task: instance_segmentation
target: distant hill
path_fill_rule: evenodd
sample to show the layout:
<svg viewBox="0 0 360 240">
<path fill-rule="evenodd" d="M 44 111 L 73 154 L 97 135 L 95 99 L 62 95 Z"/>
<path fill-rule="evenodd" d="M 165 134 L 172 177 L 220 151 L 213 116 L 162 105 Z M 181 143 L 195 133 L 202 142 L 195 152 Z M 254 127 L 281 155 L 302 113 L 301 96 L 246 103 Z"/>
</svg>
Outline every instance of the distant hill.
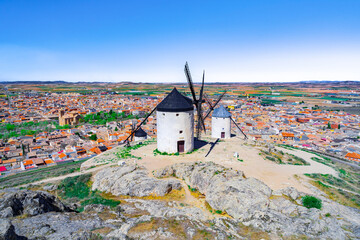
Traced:
<svg viewBox="0 0 360 240">
<path fill-rule="evenodd" d="M 133 85 L 140 84 L 167 84 L 178 85 L 182 85 L 185 83 L 174 82 L 176 83 L 170 82 L 163 82 L 159 83 L 151 82 L 133 82 L 129 81 L 109 82 L 96 81 L 86 82 L 80 81 L 82 82 L 71 82 L 59 80 L 54 81 L 0 81 L 0 85 L 17 84 L 42 84 L 40 85 L 47 84 L 121 84 L 125 85 L 129 84 Z M 269 85 L 284 84 L 288 85 L 303 84 L 336 84 L 347 85 L 360 84 L 360 81 L 356 80 L 337 81 L 337 80 L 333 81 L 329 80 L 303 80 L 305 81 L 291 82 L 266 82 L 268 81 L 261 82 L 207 82 L 206 85 L 216 85 L 220 84 L 222 85 L 226 84 L 227 85 L 248 84 L 253 85 L 264 84 Z M 202 84 L 199 82 L 193 82 L 196 84 Z"/>
<path fill-rule="evenodd" d="M 61 81 L 1 81 L 0 84 L 71 84 L 71 82 Z"/>
</svg>

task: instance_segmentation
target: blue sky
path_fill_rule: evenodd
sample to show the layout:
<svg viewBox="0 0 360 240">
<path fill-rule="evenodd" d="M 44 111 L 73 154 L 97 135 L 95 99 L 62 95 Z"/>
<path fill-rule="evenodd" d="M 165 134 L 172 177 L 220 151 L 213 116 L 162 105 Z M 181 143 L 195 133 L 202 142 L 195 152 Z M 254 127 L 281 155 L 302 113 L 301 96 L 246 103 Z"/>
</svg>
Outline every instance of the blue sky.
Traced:
<svg viewBox="0 0 360 240">
<path fill-rule="evenodd" d="M 354 0 L 294 0 L 280 1 L 251 0 L 223 1 L 149 1 L 97 1 L 93 0 L 81 1 L 62 1 L 48 0 L 20 1 L 0 0 L 0 81 L 29 80 L 105 81 L 166 82 L 184 82 L 183 64 L 188 61 L 195 81 L 200 81 L 202 70 L 206 69 L 206 81 L 231 82 L 325 80 L 360 80 L 360 0 Z"/>
</svg>

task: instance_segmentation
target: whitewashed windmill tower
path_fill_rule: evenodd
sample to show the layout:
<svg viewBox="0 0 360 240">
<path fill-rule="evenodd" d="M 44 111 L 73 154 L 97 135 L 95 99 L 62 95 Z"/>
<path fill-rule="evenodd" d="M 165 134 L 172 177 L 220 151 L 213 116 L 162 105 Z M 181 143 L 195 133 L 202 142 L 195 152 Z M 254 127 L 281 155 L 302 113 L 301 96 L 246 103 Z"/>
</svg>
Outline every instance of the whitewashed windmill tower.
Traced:
<svg viewBox="0 0 360 240">
<path fill-rule="evenodd" d="M 221 104 L 221 106 L 215 109 L 214 110 L 212 116 L 212 135 L 211 133 L 212 138 L 216 138 L 227 139 L 231 137 L 231 115 Z"/>
<path fill-rule="evenodd" d="M 161 152 L 173 153 L 180 152 L 191 152 L 194 148 L 194 109 L 192 100 L 184 96 L 175 88 L 174 88 L 161 103 L 160 102 L 156 108 L 157 120 L 157 149 Z"/>
</svg>

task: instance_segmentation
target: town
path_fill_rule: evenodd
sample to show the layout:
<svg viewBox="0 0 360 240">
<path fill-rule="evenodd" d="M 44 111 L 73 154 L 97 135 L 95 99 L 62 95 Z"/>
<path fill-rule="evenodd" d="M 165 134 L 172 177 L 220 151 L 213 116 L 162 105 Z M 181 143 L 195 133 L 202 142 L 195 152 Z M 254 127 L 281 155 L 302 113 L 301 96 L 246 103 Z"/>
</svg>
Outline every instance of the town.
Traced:
<svg viewBox="0 0 360 240">
<path fill-rule="evenodd" d="M 1 176 L 7 176 L 32 169 L 72 162 L 83 161 L 124 143 L 131 131 L 171 90 L 173 85 L 185 95 L 191 96 L 187 86 L 183 84 L 145 84 L 121 83 L 57 83 L 45 84 L 38 83 L 12 83 L 2 84 L 0 103 L 1 108 L 0 115 L 0 168 Z M 227 108 L 237 124 L 250 140 L 266 144 L 283 145 L 306 149 L 356 164 L 360 164 L 360 87 L 358 82 L 325 82 L 299 82 L 301 83 L 243 84 L 207 84 L 205 93 L 209 101 L 214 103 L 219 95 L 227 91 L 219 104 Z M 152 114 L 141 127 L 149 138 L 157 138 L 156 114 Z M 206 132 L 211 132 L 211 119 L 207 118 L 204 123 Z M 240 132 L 233 125 L 233 132 Z M 204 104 L 204 111 L 208 110 L 208 105 Z M 195 89 L 199 88 L 201 84 L 195 84 Z"/>
</svg>

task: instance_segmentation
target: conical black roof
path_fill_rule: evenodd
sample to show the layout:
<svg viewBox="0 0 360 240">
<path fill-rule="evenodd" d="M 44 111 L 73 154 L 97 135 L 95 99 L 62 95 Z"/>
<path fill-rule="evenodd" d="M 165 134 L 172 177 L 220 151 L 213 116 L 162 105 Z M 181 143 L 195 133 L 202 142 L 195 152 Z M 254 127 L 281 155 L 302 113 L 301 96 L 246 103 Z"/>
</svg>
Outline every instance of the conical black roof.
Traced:
<svg viewBox="0 0 360 240">
<path fill-rule="evenodd" d="M 147 134 L 141 127 L 136 131 L 135 131 L 134 135 L 136 136 L 134 137 L 146 137 L 147 135 Z"/>
<path fill-rule="evenodd" d="M 178 91 L 175 87 L 165 98 L 162 102 L 158 104 L 157 109 L 157 111 L 168 112 L 180 112 L 189 111 L 194 109 L 192 101 L 190 98 L 184 96 L 180 93 Z"/>
</svg>

